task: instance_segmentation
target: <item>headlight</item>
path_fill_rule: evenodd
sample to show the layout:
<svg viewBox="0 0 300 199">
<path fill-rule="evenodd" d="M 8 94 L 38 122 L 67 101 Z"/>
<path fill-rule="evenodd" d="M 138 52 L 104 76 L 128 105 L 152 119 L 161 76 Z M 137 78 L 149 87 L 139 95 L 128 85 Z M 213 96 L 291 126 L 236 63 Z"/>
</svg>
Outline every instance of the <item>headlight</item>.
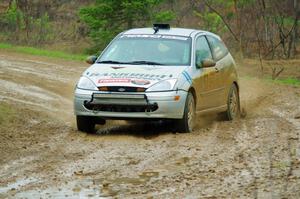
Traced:
<svg viewBox="0 0 300 199">
<path fill-rule="evenodd" d="M 79 79 L 77 86 L 77 87 L 81 89 L 94 90 L 98 90 L 94 83 L 88 78 L 83 76 Z"/>
<path fill-rule="evenodd" d="M 177 79 L 171 79 L 167 80 L 161 81 L 155 84 L 146 90 L 146 92 L 162 91 L 166 91 L 173 90 L 177 81 Z"/>
</svg>

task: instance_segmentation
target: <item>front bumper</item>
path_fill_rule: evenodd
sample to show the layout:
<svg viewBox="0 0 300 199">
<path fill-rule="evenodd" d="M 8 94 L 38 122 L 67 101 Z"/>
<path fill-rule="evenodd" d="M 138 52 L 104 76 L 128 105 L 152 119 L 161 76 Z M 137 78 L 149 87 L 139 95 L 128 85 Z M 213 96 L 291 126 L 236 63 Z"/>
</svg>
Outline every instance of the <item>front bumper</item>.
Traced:
<svg viewBox="0 0 300 199">
<path fill-rule="evenodd" d="M 90 116 L 96 116 L 104 118 L 119 119 L 150 118 L 162 119 L 166 118 L 173 119 L 178 119 L 182 118 L 184 110 L 187 93 L 186 91 L 153 92 L 149 93 L 142 93 L 141 95 L 145 96 L 145 99 L 134 99 L 130 98 L 126 99 L 126 97 L 132 95 L 131 93 L 111 93 L 105 92 L 84 90 L 80 89 L 75 89 L 74 105 L 74 109 L 75 115 Z M 102 96 L 117 96 L 112 99 L 97 98 L 93 96 Z M 175 101 L 174 96 L 180 96 L 179 100 Z M 138 95 L 133 94 L 134 96 Z"/>
</svg>

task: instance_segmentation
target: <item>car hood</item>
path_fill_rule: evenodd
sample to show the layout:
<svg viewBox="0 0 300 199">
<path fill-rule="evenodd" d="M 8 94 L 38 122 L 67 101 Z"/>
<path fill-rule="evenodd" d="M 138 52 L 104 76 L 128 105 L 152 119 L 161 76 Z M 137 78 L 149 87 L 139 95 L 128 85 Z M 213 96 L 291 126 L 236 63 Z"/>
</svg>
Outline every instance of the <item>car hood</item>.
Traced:
<svg viewBox="0 0 300 199">
<path fill-rule="evenodd" d="M 92 80 L 97 87 L 104 86 L 124 86 L 139 87 L 148 88 L 159 81 L 176 78 L 188 67 L 186 66 L 163 66 L 141 65 L 121 65 L 99 64 L 94 64 L 84 72 L 84 76 L 85 76 Z"/>
</svg>

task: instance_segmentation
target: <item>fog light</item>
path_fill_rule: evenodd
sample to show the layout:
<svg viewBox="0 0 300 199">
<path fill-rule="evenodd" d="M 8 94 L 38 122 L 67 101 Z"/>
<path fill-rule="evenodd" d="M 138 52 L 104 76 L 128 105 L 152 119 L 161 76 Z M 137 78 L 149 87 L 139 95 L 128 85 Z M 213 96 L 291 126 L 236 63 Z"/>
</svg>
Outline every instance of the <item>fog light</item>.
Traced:
<svg viewBox="0 0 300 199">
<path fill-rule="evenodd" d="M 145 92 L 146 89 L 144 88 L 137 88 L 137 90 L 135 91 L 140 92 Z"/>
<path fill-rule="evenodd" d="M 108 88 L 106 87 L 98 87 L 99 91 L 108 91 Z"/>
</svg>

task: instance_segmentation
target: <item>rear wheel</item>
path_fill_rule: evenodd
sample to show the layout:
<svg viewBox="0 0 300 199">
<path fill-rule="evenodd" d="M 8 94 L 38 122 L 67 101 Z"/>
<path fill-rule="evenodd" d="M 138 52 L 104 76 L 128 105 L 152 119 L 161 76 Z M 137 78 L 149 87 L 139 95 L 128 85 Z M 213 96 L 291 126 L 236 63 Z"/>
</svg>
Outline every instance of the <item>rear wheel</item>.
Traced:
<svg viewBox="0 0 300 199">
<path fill-rule="evenodd" d="M 235 84 L 233 84 L 230 89 L 227 101 L 227 108 L 226 115 L 228 120 L 232 120 L 239 116 L 240 112 L 240 105 L 239 96 L 237 88 Z"/>
<path fill-rule="evenodd" d="M 80 131 L 88 133 L 94 133 L 95 131 L 95 127 L 96 121 L 94 117 L 88 116 L 76 116 L 77 125 L 77 129 Z"/>
<path fill-rule="evenodd" d="M 177 123 L 178 131 L 182 133 L 185 133 L 192 132 L 195 126 L 195 120 L 196 116 L 195 107 L 195 100 L 193 94 L 189 92 L 186 100 L 185 105 L 184 114 L 182 119 L 176 121 Z"/>
</svg>

